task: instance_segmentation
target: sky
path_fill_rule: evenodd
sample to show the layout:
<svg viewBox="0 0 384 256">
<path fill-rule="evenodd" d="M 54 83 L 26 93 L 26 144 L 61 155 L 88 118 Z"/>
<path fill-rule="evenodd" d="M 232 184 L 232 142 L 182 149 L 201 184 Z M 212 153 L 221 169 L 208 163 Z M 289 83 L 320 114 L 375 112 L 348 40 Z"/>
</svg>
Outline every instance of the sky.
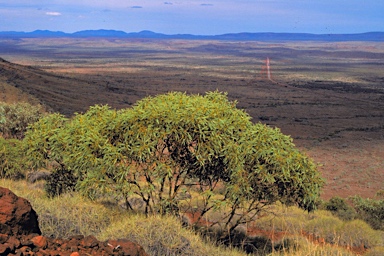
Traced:
<svg viewBox="0 0 384 256">
<path fill-rule="evenodd" d="M 110 29 L 128 32 L 138 32 L 144 30 L 149 30 L 160 33 L 173 34 L 216 35 L 228 33 L 251 32 L 277 32 L 327 34 L 350 33 L 359 33 L 377 31 L 384 31 L 384 0 L 168 0 L 162 1 L 152 0 L 13 0 L 0 0 L 0 31 L 26 31 L 43 30 L 60 31 L 71 33 L 82 30 Z"/>
</svg>

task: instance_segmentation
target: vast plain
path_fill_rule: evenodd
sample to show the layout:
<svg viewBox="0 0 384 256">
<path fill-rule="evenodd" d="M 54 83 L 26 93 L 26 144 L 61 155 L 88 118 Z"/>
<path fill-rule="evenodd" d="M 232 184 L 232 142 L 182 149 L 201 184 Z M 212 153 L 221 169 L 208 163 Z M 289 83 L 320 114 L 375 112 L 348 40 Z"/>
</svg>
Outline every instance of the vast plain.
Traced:
<svg viewBox="0 0 384 256">
<path fill-rule="evenodd" d="M 261 122 L 280 129 L 283 133 L 291 136 L 296 145 L 314 159 L 327 182 L 321 197 L 327 199 L 333 196 L 345 197 L 355 195 L 372 198 L 378 190 L 384 190 L 384 42 L 276 42 L 185 40 L 120 39 L 108 38 L 25 38 L 0 40 L 0 75 L 0 100 L 10 102 L 22 100 L 44 104 L 48 109 L 70 116 L 77 112 L 83 112 L 95 104 L 107 104 L 114 108 L 127 108 L 143 97 L 173 91 L 203 94 L 207 91 L 217 90 L 227 92 L 230 99 L 238 101 L 238 107 L 243 109 L 252 116 L 254 122 Z M 269 61 L 270 76 L 268 74 L 267 57 Z"/>
</svg>

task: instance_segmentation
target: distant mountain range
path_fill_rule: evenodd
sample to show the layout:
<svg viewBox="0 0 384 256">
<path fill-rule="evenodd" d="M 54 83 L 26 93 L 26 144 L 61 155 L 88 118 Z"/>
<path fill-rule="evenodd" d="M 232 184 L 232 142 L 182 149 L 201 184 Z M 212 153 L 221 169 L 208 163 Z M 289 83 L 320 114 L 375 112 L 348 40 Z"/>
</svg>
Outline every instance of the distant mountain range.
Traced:
<svg viewBox="0 0 384 256">
<path fill-rule="evenodd" d="M 384 41 L 384 32 L 372 32 L 353 34 L 321 34 L 299 33 L 274 33 L 270 32 L 256 33 L 233 33 L 218 35 L 203 35 L 181 34 L 177 34 L 169 35 L 146 30 L 144 31 L 127 33 L 123 31 L 113 30 L 107 30 L 101 29 L 99 30 L 86 30 L 73 33 L 67 33 L 59 31 L 39 30 L 31 32 L 24 32 L 8 31 L 0 32 L 0 38 L 58 38 L 62 37 L 75 38 L 126 38 L 149 39 L 179 39 L 202 40 L 224 40 L 247 41 Z"/>
</svg>

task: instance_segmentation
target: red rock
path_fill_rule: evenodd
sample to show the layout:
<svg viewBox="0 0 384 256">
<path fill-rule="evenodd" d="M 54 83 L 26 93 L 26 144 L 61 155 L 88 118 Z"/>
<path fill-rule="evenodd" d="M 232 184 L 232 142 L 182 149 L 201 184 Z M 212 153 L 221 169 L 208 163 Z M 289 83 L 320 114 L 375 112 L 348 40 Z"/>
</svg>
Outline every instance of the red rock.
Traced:
<svg viewBox="0 0 384 256">
<path fill-rule="evenodd" d="M 37 236 L 31 239 L 31 240 L 33 244 L 37 247 L 44 249 L 47 247 L 48 243 L 46 238 L 42 236 Z"/>
<path fill-rule="evenodd" d="M 89 236 L 85 237 L 85 238 L 81 240 L 80 245 L 84 247 L 85 248 L 93 248 L 98 246 L 99 245 L 99 241 L 93 236 Z"/>
<path fill-rule="evenodd" d="M 14 248 L 19 248 L 21 244 L 20 240 L 15 237 L 9 237 L 8 241 L 7 242 L 14 245 L 16 247 Z"/>
<path fill-rule="evenodd" d="M 117 240 L 108 240 L 108 244 L 112 245 L 112 246 L 114 249 L 114 251 L 121 251 L 125 254 L 123 255 L 138 256 L 149 256 L 140 245 L 137 244 L 126 239 L 119 239 Z"/>
<path fill-rule="evenodd" d="M 40 250 L 36 252 L 35 255 L 36 256 L 50 256 L 50 252 L 44 251 L 45 250 Z"/>
<path fill-rule="evenodd" d="M 0 234 L 0 244 L 4 243 L 9 239 L 9 235 L 5 234 Z"/>
<path fill-rule="evenodd" d="M 33 233 L 41 234 L 38 224 L 38 217 L 36 213 L 32 208 L 29 202 L 25 199 L 17 196 L 12 192 L 8 189 L 0 187 L 0 234 L 19 235 L 25 235 Z"/>
<path fill-rule="evenodd" d="M 4 244 L 0 244 L 0 255 L 7 255 L 12 252 L 11 247 L 10 249 L 10 244 L 6 243 L 2 243 Z"/>
<path fill-rule="evenodd" d="M 81 255 L 77 252 L 74 252 L 69 255 L 71 256 L 79 256 Z"/>
</svg>

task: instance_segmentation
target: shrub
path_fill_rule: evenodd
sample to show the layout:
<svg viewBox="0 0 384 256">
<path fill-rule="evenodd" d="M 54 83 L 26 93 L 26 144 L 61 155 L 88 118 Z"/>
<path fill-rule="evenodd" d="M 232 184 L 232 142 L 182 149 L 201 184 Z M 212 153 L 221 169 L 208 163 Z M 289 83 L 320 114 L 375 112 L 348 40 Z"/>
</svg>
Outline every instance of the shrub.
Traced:
<svg viewBox="0 0 384 256">
<path fill-rule="evenodd" d="M 358 215 L 358 217 L 370 224 L 372 228 L 379 230 L 384 230 L 384 200 L 366 199 L 364 199 L 359 196 L 356 196 L 351 198 Z"/>
<path fill-rule="evenodd" d="M 128 209 L 135 209 L 130 203 L 130 197 L 140 197 L 144 203 L 146 214 L 155 213 L 168 213 L 177 214 L 181 211 L 199 210 L 201 218 L 208 212 L 220 209 L 226 209 L 227 214 L 221 219 L 226 230 L 234 230 L 239 224 L 250 221 L 267 206 L 277 201 L 287 204 L 296 204 L 307 210 L 313 210 L 323 183 L 315 164 L 306 156 L 296 149 L 290 137 L 282 134 L 279 129 L 274 129 L 261 124 L 253 124 L 250 120 L 250 116 L 236 107 L 236 102 L 229 101 L 224 93 L 210 92 L 204 96 L 173 93 L 146 98 L 138 102 L 132 109 L 112 110 L 107 106 L 93 106 L 85 114 L 78 114 L 68 120 L 56 114 L 42 119 L 31 127 L 26 136 L 25 141 L 29 145 L 27 152 L 31 160 L 35 158 L 36 167 L 48 159 L 58 162 L 66 170 L 70 170 L 77 180 L 77 189 L 90 196 L 110 195 L 124 200 Z M 197 195 L 199 204 L 194 204 L 195 198 L 181 196 L 182 194 Z"/>
<path fill-rule="evenodd" d="M 29 124 L 31 124 L 35 122 L 41 118 L 45 113 L 41 105 L 31 105 L 28 103 L 18 103 L 14 104 L 0 103 L 0 132 L 4 138 L 15 138 L 19 139 L 23 138 Z"/>
<path fill-rule="evenodd" d="M 0 178 L 11 178 L 15 179 L 24 177 L 25 173 L 24 172 L 25 163 L 23 147 L 22 146 L 22 142 L 16 139 L 5 139 L 0 136 Z"/>
<path fill-rule="evenodd" d="M 349 205 L 347 203 L 343 198 L 338 197 L 334 197 L 329 200 L 329 201 L 324 203 L 323 208 L 324 206 L 324 209 L 329 211 L 336 216 L 343 220 L 350 220 L 354 219 L 356 215 L 356 211 Z"/>
<path fill-rule="evenodd" d="M 55 113 L 46 116 L 42 118 L 36 122 L 30 125 L 30 129 L 26 133 L 25 137 L 23 141 L 28 162 L 31 163 L 31 168 L 35 170 L 42 167 L 46 167 L 48 162 L 55 162 L 60 166 L 64 165 L 62 157 L 63 157 L 63 153 L 59 151 L 63 150 L 62 141 L 55 139 L 55 135 L 60 131 L 61 127 L 63 127 L 67 120 L 63 115 Z"/>
</svg>

